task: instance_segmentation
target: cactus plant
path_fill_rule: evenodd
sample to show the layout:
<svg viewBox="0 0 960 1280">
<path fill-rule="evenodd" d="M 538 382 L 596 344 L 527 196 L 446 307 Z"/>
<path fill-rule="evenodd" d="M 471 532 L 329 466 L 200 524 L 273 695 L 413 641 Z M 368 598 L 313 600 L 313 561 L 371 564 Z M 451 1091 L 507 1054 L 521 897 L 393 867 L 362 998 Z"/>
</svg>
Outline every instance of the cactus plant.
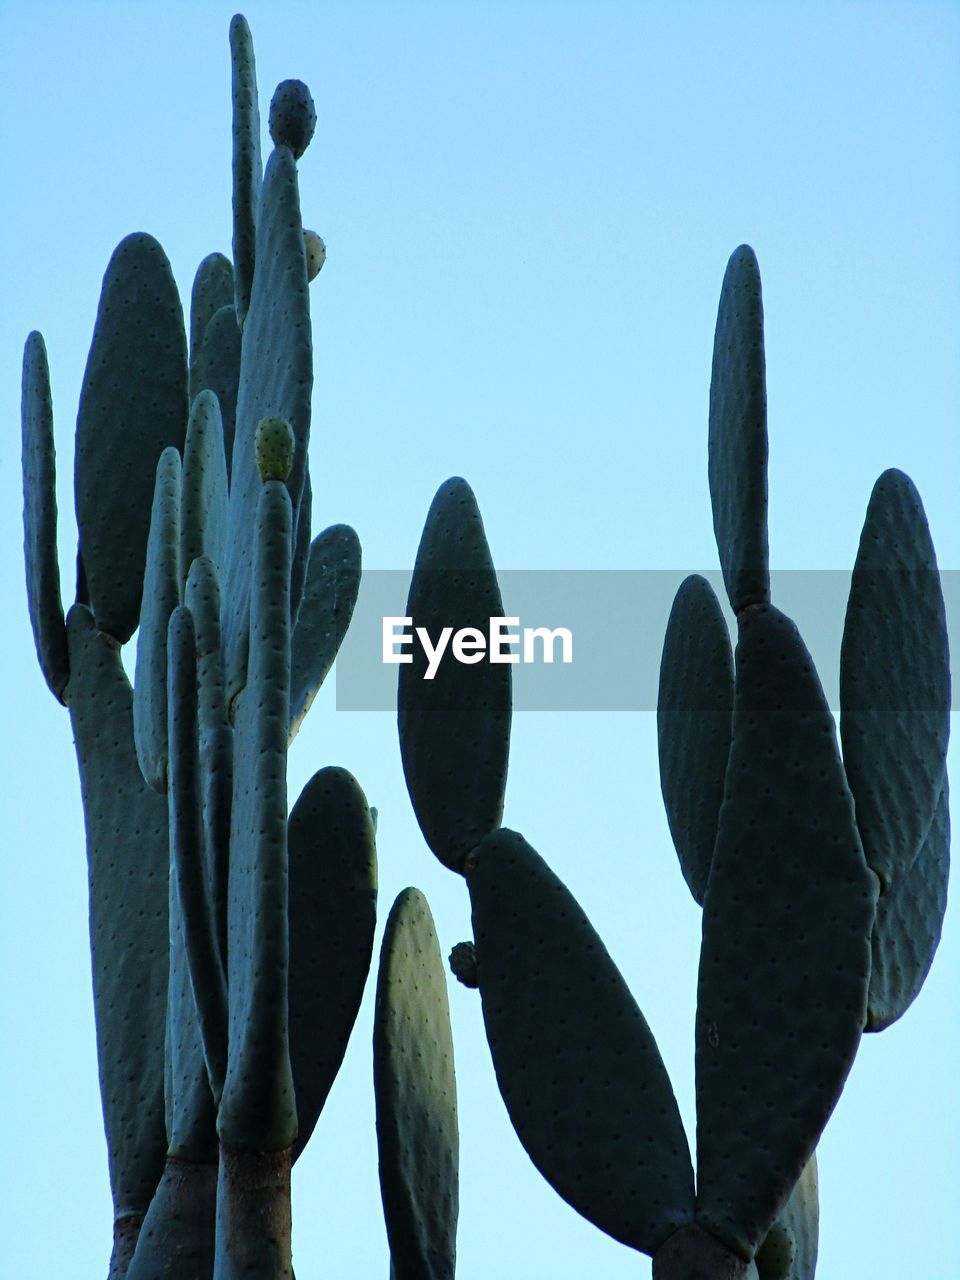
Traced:
<svg viewBox="0 0 960 1280">
<path fill-rule="evenodd" d="M 424 836 L 438 859 L 465 878 L 473 913 L 475 965 L 458 949 L 454 969 L 480 990 L 485 1028 L 501 1092 L 521 1142 L 544 1177 L 581 1214 L 614 1238 L 651 1256 L 656 1280 L 760 1276 L 812 1280 L 816 1263 L 816 1144 L 843 1088 L 864 1031 L 882 1029 L 906 1010 L 930 968 L 942 924 L 947 878 L 946 761 L 950 686 L 944 604 L 933 550 L 919 498 L 901 473 L 885 472 L 873 492 L 851 588 L 841 660 L 841 744 L 814 665 L 795 624 L 771 603 L 767 542 L 767 436 L 762 299 L 759 270 L 753 250 L 743 245 L 730 258 L 721 291 L 710 394 L 709 481 L 723 579 L 739 627 L 734 666 L 720 606 L 704 578 L 689 577 L 677 594 L 663 650 L 658 725 L 663 795 L 683 874 L 704 912 L 696 1027 L 697 1129 L 695 1175 L 672 1087 L 652 1034 L 609 954 L 571 893 L 521 835 L 501 827 L 510 723 L 509 666 L 447 664 L 442 682 L 429 683 L 416 659 L 400 671 L 398 725 L 407 786 Z M 458 478 L 441 487 L 427 518 L 405 612 L 428 628 L 475 626 L 503 610 L 479 512 L 469 486 Z"/>
</svg>

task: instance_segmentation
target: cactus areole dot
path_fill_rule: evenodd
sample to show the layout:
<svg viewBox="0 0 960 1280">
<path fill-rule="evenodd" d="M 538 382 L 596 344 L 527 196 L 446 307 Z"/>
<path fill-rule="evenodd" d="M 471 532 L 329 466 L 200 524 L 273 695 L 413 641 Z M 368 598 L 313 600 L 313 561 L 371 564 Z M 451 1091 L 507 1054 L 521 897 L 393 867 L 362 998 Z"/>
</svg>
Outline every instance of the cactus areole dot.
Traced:
<svg viewBox="0 0 960 1280">
<path fill-rule="evenodd" d="M 285 482 L 289 479 L 292 469 L 295 440 L 292 428 L 286 420 L 280 417 L 265 417 L 259 422 L 255 436 L 255 449 L 257 465 L 261 481 L 278 480 Z"/>
<path fill-rule="evenodd" d="M 269 113 L 269 132 L 275 145 L 288 147 L 296 159 L 300 158 L 312 139 L 317 121 L 317 114 L 312 96 L 307 86 L 300 80 L 283 80 L 277 87 L 272 98 Z"/>
</svg>

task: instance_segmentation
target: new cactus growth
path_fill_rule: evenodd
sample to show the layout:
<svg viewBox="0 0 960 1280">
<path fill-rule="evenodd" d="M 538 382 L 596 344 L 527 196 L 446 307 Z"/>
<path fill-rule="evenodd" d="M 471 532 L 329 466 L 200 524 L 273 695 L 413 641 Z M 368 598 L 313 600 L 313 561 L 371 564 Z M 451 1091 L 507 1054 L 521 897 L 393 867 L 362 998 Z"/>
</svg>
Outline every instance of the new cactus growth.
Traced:
<svg viewBox="0 0 960 1280">
<path fill-rule="evenodd" d="M 872 497 L 851 588 L 841 659 L 841 745 L 812 660 L 794 623 L 771 603 L 767 542 L 767 417 L 760 276 L 753 250 L 743 245 L 730 258 L 720 295 L 710 394 L 709 479 L 720 564 L 739 633 L 734 657 L 719 602 L 703 577 L 689 577 L 677 593 L 663 648 L 657 725 L 663 795 L 683 874 L 704 914 L 696 1025 L 697 1153 L 691 1159 L 670 1082 L 653 1036 L 609 954 L 571 894 L 521 835 L 501 827 L 510 718 L 509 667 L 448 665 L 438 688 L 419 678 L 416 663 L 401 668 L 398 721 L 405 776 L 422 832 L 438 859 L 465 877 L 473 913 L 475 955 L 462 943 L 450 958 L 456 976 L 480 990 L 485 1027 L 499 1085 L 513 1125 L 532 1160 L 561 1196 L 609 1235 L 652 1256 L 655 1280 L 812 1280 L 817 1259 L 817 1142 L 844 1085 L 864 1030 L 879 1030 L 904 1013 L 931 965 L 944 913 L 948 860 L 945 757 L 949 720 L 949 666 L 941 584 L 920 500 L 906 476 L 885 472 Z M 406 611 L 429 628 L 469 626 L 500 609 L 496 578 L 474 497 L 462 479 L 442 486 L 427 517 Z M 455 707 L 464 731 L 453 734 Z"/>
</svg>

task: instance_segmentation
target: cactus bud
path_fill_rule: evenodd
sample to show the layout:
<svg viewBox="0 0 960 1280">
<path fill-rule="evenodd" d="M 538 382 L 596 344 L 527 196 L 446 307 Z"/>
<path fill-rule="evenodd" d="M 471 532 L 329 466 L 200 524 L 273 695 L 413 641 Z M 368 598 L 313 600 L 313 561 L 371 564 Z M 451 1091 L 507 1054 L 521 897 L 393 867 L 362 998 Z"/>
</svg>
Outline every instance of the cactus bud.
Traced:
<svg viewBox="0 0 960 1280">
<path fill-rule="evenodd" d="M 304 153 L 313 136 L 317 120 L 316 110 L 309 88 L 301 81 L 293 79 L 282 81 L 277 87 L 272 98 L 269 113 L 269 131 L 275 145 L 288 147 L 297 159 Z"/>
<path fill-rule="evenodd" d="M 304 230 L 304 240 L 306 256 L 308 281 L 312 281 L 319 273 L 324 264 L 326 256 L 326 249 L 324 241 L 317 233 L 309 230 Z"/>
<path fill-rule="evenodd" d="M 449 955 L 449 963 L 451 971 L 460 982 L 468 988 L 477 989 L 479 985 L 475 945 L 471 942 L 460 942 L 454 946 Z"/>
<path fill-rule="evenodd" d="M 264 417 L 257 426 L 255 437 L 255 449 L 257 465 L 261 481 L 276 480 L 286 482 L 291 474 L 295 444 L 293 431 L 289 423 L 282 417 Z"/>
</svg>

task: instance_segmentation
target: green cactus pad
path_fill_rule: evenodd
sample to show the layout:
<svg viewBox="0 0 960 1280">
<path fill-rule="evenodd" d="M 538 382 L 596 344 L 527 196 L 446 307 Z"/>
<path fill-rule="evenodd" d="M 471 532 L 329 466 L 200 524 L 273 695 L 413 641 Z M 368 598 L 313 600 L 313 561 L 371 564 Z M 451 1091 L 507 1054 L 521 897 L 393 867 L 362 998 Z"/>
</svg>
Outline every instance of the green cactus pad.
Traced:
<svg viewBox="0 0 960 1280">
<path fill-rule="evenodd" d="M 228 480 L 231 474 L 242 344 L 234 306 L 231 304 L 220 309 L 210 321 L 205 332 L 195 380 L 195 395 L 206 388 L 216 395 L 221 415 Z"/>
<path fill-rule="evenodd" d="M 819 1214 L 817 1163 L 815 1153 L 809 1160 L 791 1194 L 770 1231 L 758 1250 L 756 1262 L 760 1280 L 814 1280 L 818 1252 Z"/>
<path fill-rule="evenodd" d="M 448 653 L 431 681 L 424 679 L 427 665 L 422 646 L 414 644 L 411 663 L 399 667 L 398 723 L 404 774 L 417 819 L 428 845 L 446 867 L 461 872 L 465 856 L 483 837 L 500 826 L 506 781 L 511 715 L 511 666 L 486 661 L 471 666 L 458 662 Z M 465 480 L 454 477 L 441 486 L 432 503 L 419 546 L 406 609 L 415 627 L 425 627 L 435 643 L 444 627 L 474 627 L 487 634 L 490 618 L 503 616 L 503 607 L 495 571 L 475 497 Z"/>
<path fill-rule="evenodd" d="M 180 537 L 181 461 L 177 449 L 165 449 L 158 462 L 144 577 L 144 594 L 137 646 L 134 703 L 134 732 L 137 755 L 144 778 L 155 791 L 167 791 L 168 746 L 167 721 L 167 633 L 170 615 L 180 602 Z"/>
<path fill-rule="evenodd" d="M 302 156 L 314 135 L 317 121 L 316 107 L 309 89 L 301 80 L 292 79 L 281 82 L 277 87 L 271 101 L 269 113 L 269 132 L 275 145 L 289 148 L 297 160 Z"/>
<path fill-rule="evenodd" d="M 204 832 L 207 872 L 210 884 L 215 933 L 222 965 L 226 966 L 227 944 L 227 893 L 233 774 L 233 731 L 230 725 L 225 695 L 220 637 L 220 593 L 216 567 L 209 559 L 202 557 L 194 561 L 187 579 L 185 602 L 193 617 L 197 646 L 198 722 L 202 784 Z"/>
<path fill-rule="evenodd" d="M 933 821 L 920 852 L 913 865 L 879 901 L 872 939 L 872 962 L 866 1031 L 881 1031 L 900 1018 L 919 993 L 929 971 L 939 944 L 947 899 L 950 853 L 950 822 L 948 802 L 948 786 L 945 780 Z"/>
<path fill-rule="evenodd" d="M 380 956 L 374 1027 L 374 1076 L 381 1191 L 391 1256 L 391 1273 L 395 1280 L 453 1280 L 455 1273 L 456 1235 L 459 1206 L 459 1138 L 454 1058 L 445 975 L 433 920 L 426 898 L 418 889 L 407 888 L 398 896 L 388 919 Z"/>
<path fill-rule="evenodd" d="M 56 473 L 52 401 L 46 350 L 42 336 L 33 331 L 27 338 L 23 358 L 21 411 L 24 508 L 23 512 L 27 594 L 29 613 L 38 658 L 45 680 L 56 698 L 62 703 L 69 674 L 66 633 L 61 596 L 57 544 Z"/>
<path fill-rule="evenodd" d="M 228 696 L 232 698 L 243 686 L 245 678 L 254 518 L 261 482 L 255 457 L 255 432 L 264 416 L 284 417 L 292 426 L 296 442 L 292 471 L 287 485 L 293 505 L 295 529 L 304 486 L 313 378 L 311 329 L 295 161 L 287 148 L 277 148 L 271 156 L 264 179 L 258 245 L 258 266 L 243 338 L 229 509 L 229 540 L 222 580 L 224 599 L 224 639 Z"/>
<path fill-rule="evenodd" d="M 728 630 L 718 600 L 706 579 L 692 574 L 680 585 L 668 622 L 661 661 L 657 721 L 661 785 L 667 817 L 683 875 L 697 903 L 703 903 L 716 836 L 732 729 L 733 689 L 733 660 Z"/>
<path fill-rule="evenodd" d="M 257 220 L 262 180 L 259 109 L 254 50 L 250 29 L 244 17 L 238 14 L 232 18 L 229 31 L 232 77 L 232 122 L 233 142 L 232 173 L 234 297 L 238 327 L 243 330 L 251 296 L 257 248 Z"/>
<path fill-rule="evenodd" d="M 743 244 L 730 256 L 723 282 L 715 331 L 709 413 L 709 481 L 715 534 L 726 587 L 733 611 L 770 600 L 767 523 L 767 421 L 762 297 L 759 268 L 752 248 Z"/>
<path fill-rule="evenodd" d="M 841 737 L 848 780 L 856 802 L 857 819 L 867 857 L 886 893 L 910 869 L 931 824 L 941 787 L 949 729 L 950 695 L 949 655 L 944 603 L 936 558 L 920 497 L 907 475 L 890 469 L 877 480 L 869 502 L 852 580 L 843 635 L 840 677 Z"/>
<path fill-rule="evenodd" d="M 141 232 L 124 239 L 113 254 L 104 277 L 97 318 L 82 385 L 77 423 L 75 463 L 75 498 L 80 546 L 90 604 L 99 628 L 123 644 L 138 626 L 156 462 L 166 446 L 182 450 L 188 416 L 186 343 L 181 305 L 170 266 L 159 243 Z"/>
<path fill-rule="evenodd" d="M 255 433 L 255 450 L 256 462 L 261 481 L 274 480 L 287 481 L 291 474 L 296 443 L 292 427 L 284 418 L 275 416 L 268 416 L 260 420 Z"/>
<path fill-rule="evenodd" d="M 204 335 L 213 316 L 223 307 L 234 305 L 234 283 L 232 263 L 221 253 L 212 253 L 202 260 L 195 276 L 191 293 L 189 349 L 189 395 L 191 406 L 202 387 L 198 381 L 200 370 Z"/>
<path fill-rule="evenodd" d="M 171 914 L 171 1041 L 174 1069 L 180 1062 L 185 1076 L 178 1101 L 175 1076 L 174 1124 L 169 1153 L 187 1159 L 216 1159 L 217 1147 L 214 1113 L 209 1102 L 219 1102 L 226 1066 L 227 1032 L 226 973 L 217 939 L 212 886 L 205 839 L 198 703 L 198 670 L 196 637 L 192 613 L 181 605 L 171 615 L 168 645 L 168 672 L 170 755 L 169 805 L 171 858 L 170 908 Z"/>
<path fill-rule="evenodd" d="M 149 789 L 140 772 L 133 740 L 133 696 L 115 642 L 98 631 L 89 609 L 76 604 L 67 615 L 67 631 L 71 677 L 66 691 L 77 754 L 85 818 L 90 898 L 90 924 L 99 1074 L 108 1147 L 110 1178 L 116 1217 L 145 1213 L 162 1173 L 167 1144 L 164 1123 L 163 1070 L 168 962 L 168 923 L 167 902 L 168 832 L 166 799 Z"/>
<path fill-rule="evenodd" d="M 277 1152 L 290 1146 L 296 1135 L 296 1112 L 288 1046 L 288 899 L 286 754 L 289 713 L 290 644 L 289 597 L 292 510 L 288 492 L 281 482 L 269 481 L 262 486 L 253 532 L 254 558 L 250 599 L 250 662 L 248 680 L 235 717 L 234 787 L 230 844 L 228 928 L 229 1062 L 219 1111 L 218 1129 L 223 1145 L 248 1151 Z"/>
<path fill-rule="evenodd" d="M 472 904 L 477 969 L 487 1035 L 500 1089 L 516 1131 L 536 1167 L 566 1201 L 596 1226 L 627 1245 L 651 1254 L 670 1234 L 693 1218 L 693 1176 L 685 1135 L 672 1088 L 652 1033 L 615 965 L 574 897 L 521 835 L 503 829 L 485 838 L 466 861 L 465 874 Z"/>
<path fill-rule="evenodd" d="M 182 483 L 180 565 L 184 584 L 194 559 L 205 555 L 219 566 L 224 560 L 226 541 L 228 487 L 221 413 L 215 394 L 208 388 L 197 395 L 192 407 L 184 450 Z"/>
<path fill-rule="evenodd" d="M 289 1009 L 290 1052 L 296 1096 L 298 1132 L 293 1159 L 299 1156 L 311 1135 L 342 1061 L 359 1007 L 370 965 L 376 921 L 377 874 L 375 832 L 366 799 L 357 781 L 343 768 L 325 768 L 316 773 L 305 786 L 289 818 L 289 927 L 290 949 Z"/>
<path fill-rule="evenodd" d="M 318 691 L 332 666 L 351 619 L 359 589 L 361 572 L 361 547 L 355 531 L 347 525 L 335 525 L 323 531 L 311 543 L 305 590 L 292 641 L 291 706 L 290 741 L 295 736 Z"/>
<path fill-rule="evenodd" d="M 753 1256 L 805 1165 L 837 1100 L 854 1057 L 864 1023 L 877 883 L 865 860 L 837 744 L 834 724 L 811 658 L 793 622 L 772 606 L 763 604 L 741 613 L 732 742 L 717 840 L 704 907 L 696 1031 L 698 1170 L 697 1221 L 746 1258 Z"/>
<path fill-rule="evenodd" d="M 310 230 L 304 231 L 308 281 L 312 282 L 319 274 L 326 260 L 326 247 L 324 241 L 317 233 Z"/>
<path fill-rule="evenodd" d="M 198 1163 L 169 1157 L 156 1193 L 142 1225 L 135 1253 L 124 1280 L 209 1280 L 214 1272 L 214 1242 L 216 1213 L 217 1163 Z"/>
</svg>

